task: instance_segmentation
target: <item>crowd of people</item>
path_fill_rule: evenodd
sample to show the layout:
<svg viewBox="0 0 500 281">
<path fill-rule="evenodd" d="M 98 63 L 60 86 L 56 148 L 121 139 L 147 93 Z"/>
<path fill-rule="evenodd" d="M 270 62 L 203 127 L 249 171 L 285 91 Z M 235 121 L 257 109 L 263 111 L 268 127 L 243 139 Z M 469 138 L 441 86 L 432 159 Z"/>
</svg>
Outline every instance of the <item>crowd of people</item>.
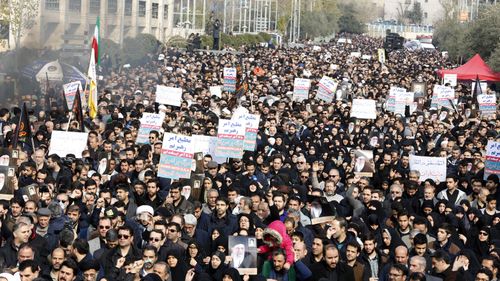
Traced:
<svg viewBox="0 0 500 281">
<path fill-rule="evenodd" d="M 1 241 L 0 256 L 1 280 L 113 281 L 117 280 L 178 281 L 209 280 L 344 281 L 461 280 L 494 281 L 500 277 L 500 225 L 498 175 L 485 175 L 485 148 L 488 140 L 499 140 L 500 121 L 496 117 L 480 115 L 469 84 L 459 83 L 455 88 L 455 108 L 432 107 L 433 85 L 442 83 L 435 70 L 454 66 L 439 51 L 389 51 L 383 65 L 375 58 L 382 40 L 359 35 L 349 36 L 353 44 L 330 43 L 315 47 L 309 44 L 299 48 L 244 48 L 237 52 L 187 52 L 165 48 L 146 64 L 127 68 L 111 66 L 101 73 L 98 116 L 91 120 L 86 113 L 83 125 L 68 116 L 61 101 L 42 96 L 28 104 L 33 132 L 33 143 L 22 143 L 14 162 L 17 174 L 11 178 L 13 198 L 0 200 Z M 201 167 L 204 178 L 198 187 L 190 179 L 172 180 L 157 176 L 164 133 L 217 136 L 218 119 L 229 119 L 240 106 L 260 117 L 256 148 L 241 157 L 217 162 L 216 155 L 204 155 Z M 396 114 L 387 110 L 386 103 L 391 85 L 411 90 L 414 81 L 427 83 L 422 106 L 413 112 Z M 48 154 L 53 130 L 81 131 L 82 125 L 88 134 L 88 146 L 81 156 Z M 447 157 L 446 181 L 421 179 L 419 171 L 410 169 L 409 155 Z M 249 89 L 240 97 L 224 91 L 220 97 L 210 94 L 210 86 L 223 85 L 223 68 L 239 66 L 247 78 Z M 0 112 L 3 146 L 1 154 L 12 157 L 12 138 L 20 117 L 20 108 L 1 108 Z M 149 144 L 135 143 L 143 112 L 166 113 L 162 129 L 149 132 Z M 155 104 L 156 84 L 183 88 L 183 100 L 180 107 Z M 353 98 L 375 99 L 377 107 L 376 119 L 367 120 L 349 117 Z M 339 81 L 338 93 L 331 103 L 316 99 L 317 83 L 325 75 Z M 355 150 L 373 150 L 373 175 L 360 175 L 355 167 Z M 309 99 L 294 102 L 291 94 L 295 78 L 310 78 L 312 83 Z M 258 256 L 249 258 L 242 244 L 229 248 L 229 236 L 255 237 Z M 240 267 L 257 267 L 257 275 L 242 274 Z M 352 51 L 372 55 L 372 59 L 351 56 Z M 494 85 L 483 91 L 496 95 Z M 59 86 L 50 90 L 62 96 Z"/>
</svg>

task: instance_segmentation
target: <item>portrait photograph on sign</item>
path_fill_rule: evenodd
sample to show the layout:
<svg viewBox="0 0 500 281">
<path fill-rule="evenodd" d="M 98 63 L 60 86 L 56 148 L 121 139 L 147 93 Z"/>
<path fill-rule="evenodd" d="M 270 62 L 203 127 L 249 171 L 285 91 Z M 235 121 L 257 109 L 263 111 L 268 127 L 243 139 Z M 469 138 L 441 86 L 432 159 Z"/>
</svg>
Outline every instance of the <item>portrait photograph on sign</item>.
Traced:
<svg viewBox="0 0 500 281">
<path fill-rule="evenodd" d="M 412 85 L 412 90 L 410 90 L 414 93 L 414 97 L 416 98 L 425 97 L 426 93 L 426 83 L 424 82 L 413 82 Z"/>
<path fill-rule="evenodd" d="M 14 191 L 13 179 L 16 175 L 15 174 L 15 167 L 13 166 L 0 166 L 0 198 L 6 199 L 10 199 L 13 195 Z"/>
<path fill-rule="evenodd" d="M 230 265 L 238 270 L 240 274 L 257 275 L 257 242 L 255 237 L 241 236 L 229 236 L 228 241 L 230 260 Z"/>
<path fill-rule="evenodd" d="M 353 160 L 354 166 L 353 170 L 356 175 L 363 176 L 369 176 L 369 177 L 373 176 L 374 170 L 373 151 L 365 150 L 354 150 L 354 156 Z"/>
</svg>

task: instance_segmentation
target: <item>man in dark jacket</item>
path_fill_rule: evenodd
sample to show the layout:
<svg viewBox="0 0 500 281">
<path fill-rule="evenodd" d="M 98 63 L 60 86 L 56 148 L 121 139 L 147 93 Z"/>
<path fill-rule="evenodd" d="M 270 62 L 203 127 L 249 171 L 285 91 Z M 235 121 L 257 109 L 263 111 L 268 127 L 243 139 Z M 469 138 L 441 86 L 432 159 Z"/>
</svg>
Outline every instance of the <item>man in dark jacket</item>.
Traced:
<svg viewBox="0 0 500 281">
<path fill-rule="evenodd" d="M 326 280 L 331 281 L 355 281 L 353 269 L 344 263 L 340 261 L 340 254 L 338 250 L 334 244 L 330 244 L 325 246 L 324 255 L 325 258 L 322 262 L 311 265 L 311 270 L 314 274 L 311 278 L 312 281 Z"/>
<path fill-rule="evenodd" d="M 22 243 L 28 243 L 31 233 L 31 226 L 25 223 L 21 222 L 15 224 L 13 230 L 13 237 L 7 240 L 6 244 L 0 249 L 0 264 L 4 268 L 8 268 L 15 267 L 18 261 L 17 256 L 18 250 Z"/>
<path fill-rule="evenodd" d="M 211 233 L 215 229 L 221 229 L 223 233 L 220 234 L 227 236 L 227 235 L 232 235 L 237 229 L 237 218 L 232 214 L 228 212 L 229 202 L 227 198 L 219 197 L 216 202 L 216 211 L 211 215 L 209 224 L 208 229 L 208 233 Z"/>
</svg>

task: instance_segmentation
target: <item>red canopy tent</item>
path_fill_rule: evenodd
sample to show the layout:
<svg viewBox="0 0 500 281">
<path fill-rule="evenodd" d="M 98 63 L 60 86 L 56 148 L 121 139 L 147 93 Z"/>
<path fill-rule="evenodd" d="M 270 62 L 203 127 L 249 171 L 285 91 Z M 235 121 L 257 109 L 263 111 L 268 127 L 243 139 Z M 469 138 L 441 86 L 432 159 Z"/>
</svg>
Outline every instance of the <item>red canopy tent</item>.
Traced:
<svg viewBox="0 0 500 281">
<path fill-rule="evenodd" d="M 479 54 L 476 54 L 473 58 L 463 65 L 454 69 L 444 69 L 438 70 L 438 74 L 442 77 L 446 74 L 457 74 L 457 80 L 475 80 L 478 76 L 480 81 L 500 81 L 500 73 L 496 73 L 492 71 L 490 67 L 486 64 Z"/>
</svg>

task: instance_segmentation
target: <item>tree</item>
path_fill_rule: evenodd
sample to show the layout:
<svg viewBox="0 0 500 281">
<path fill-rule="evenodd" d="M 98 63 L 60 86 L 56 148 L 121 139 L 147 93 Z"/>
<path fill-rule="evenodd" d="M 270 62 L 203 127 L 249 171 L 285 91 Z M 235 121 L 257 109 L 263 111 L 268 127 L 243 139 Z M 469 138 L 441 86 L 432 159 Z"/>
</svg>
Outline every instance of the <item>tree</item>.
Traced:
<svg viewBox="0 0 500 281">
<path fill-rule="evenodd" d="M 312 38 L 331 35 L 338 29 L 338 21 L 341 14 L 336 1 L 330 1 L 326 4 L 323 0 L 322 2 L 316 2 L 314 6 L 309 7 L 313 9 L 303 9 L 301 20 L 301 38 Z"/>
<path fill-rule="evenodd" d="M 450 58 L 454 59 L 465 56 L 469 52 L 467 49 L 467 44 L 464 44 L 465 38 L 465 34 L 468 28 L 467 24 L 463 23 L 459 23 L 453 19 L 443 19 L 442 21 L 438 22 L 435 26 L 433 37 L 433 43 L 437 46 L 444 51 L 448 51 Z"/>
<path fill-rule="evenodd" d="M 411 23 L 415 24 L 419 24 L 422 22 L 423 16 L 423 11 L 420 2 L 414 2 L 414 4 L 412 10 L 407 11 L 407 15 L 406 16 L 410 21 Z"/>
<path fill-rule="evenodd" d="M 488 62 L 491 68 L 496 72 L 500 72 L 500 41 L 497 45 L 496 49 L 493 51 Z"/>
<path fill-rule="evenodd" d="M 365 27 L 363 23 L 359 17 L 359 14 L 354 4 L 350 3 L 341 5 L 340 4 L 340 8 L 342 15 L 338 21 L 339 28 L 339 32 L 342 32 L 359 34 L 363 33 Z"/>
<path fill-rule="evenodd" d="M 40 2 L 39 0 L 8 0 L 8 3 L 6 0 L 2 0 L 1 17 L 7 20 L 10 26 L 10 30 L 14 37 L 15 45 L 17 51 L 20 47 L 20 43 L 21 39 L 25 34 L 28 31 L 35 25 L 38 13 Z"/>
<path fill-rule="evenodd" d="M 466 34 L 467 41 L 466 42 L 471 52 L 469 55 L 471 56 L 478 53 L 485 59 L 489 57 L 500 41 L 500 4 L 493 5 L 488 9 L 483 9 L 479 16 L 470 26 Z"/>
</svg>

